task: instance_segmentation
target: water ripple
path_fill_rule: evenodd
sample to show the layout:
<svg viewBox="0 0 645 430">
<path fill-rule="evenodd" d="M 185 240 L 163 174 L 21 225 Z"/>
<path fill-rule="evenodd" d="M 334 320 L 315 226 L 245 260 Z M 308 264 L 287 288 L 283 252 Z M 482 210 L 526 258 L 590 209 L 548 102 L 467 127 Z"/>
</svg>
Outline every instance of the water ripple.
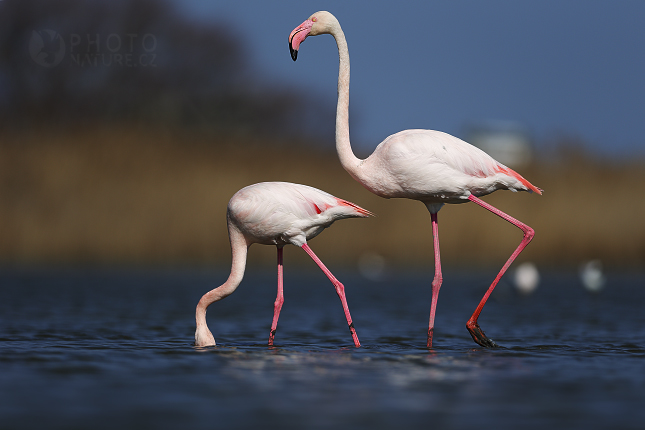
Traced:
<svg viewBox="0 0 645 430">
<path fill-rule="evenodd" d="M 480 322 L 501 347 L 487 350 L 474 344 L 463 326 L 482 293 L 475 294 L 466 282 L 446 288 L 440 300 L 434 350 L 424 347 L 429 297 L 427 279 L 403 278 L 410 288 L 400 288 L 394 297 L 389 289 L 346 276 L 352 295 L 352 313 L 363 347 L 353 348 L 338 300 L 323 278 L 319 287 L 306 276 L 307 293 L 294 291 L 286 300 L 275 346 L 266 345 L 275 292 L 250 279 L 242 290 L 209 311 L 209 322 L 219 345 L 200 349 L 192 345 L 194 303 L 220 276 L 185 273 L 169 276 L 122 273 L 13 274 L 7 288 L 0 288 L 0 420 L 6 428 L 212 428 L 215 422 L 224 428 L 262 428 L 268 425 L 283 429 L 349 427 L 358 429 L 421 428 L 431 423 L 441 428 L 467 428 L 480 425 L 484 416 L 486 425 L 498 429 L 543 429 L 545 425 L 560 428 L 640 428 L 645 417 L 641 404 L 645 391 L 645 342 L 641 304 L 645 299 L 641 278 L 635 277 L 633 285 L 606 286 L 601 302 L 569 287 L 571 279 L 551 277 L 552 288 L 544 287 L 530 297 L 492 296 Z M 30 298 L 47 297 L 41 303 Z M 54 284 L 58 295 L 49 294 Z"/>
</svg>

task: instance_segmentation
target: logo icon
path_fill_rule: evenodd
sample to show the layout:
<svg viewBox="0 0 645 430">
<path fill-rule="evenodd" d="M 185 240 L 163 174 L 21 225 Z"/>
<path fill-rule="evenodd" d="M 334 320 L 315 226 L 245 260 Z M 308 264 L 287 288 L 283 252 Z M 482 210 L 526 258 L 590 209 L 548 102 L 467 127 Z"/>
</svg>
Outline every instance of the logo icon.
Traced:
<svg viewBox="0 0 645 430">
<path fill-rule="evenodd" d="M 55 31 L 46 29 L 35 31 L 33 31 L 29 44 L 29 48 L 30 54 L 34 62 L 39 65 L 44 67 L 51 68 L 57 65 L 62 61 L 65 54 L 65 44 L 61 35 Z"/>
</svg>

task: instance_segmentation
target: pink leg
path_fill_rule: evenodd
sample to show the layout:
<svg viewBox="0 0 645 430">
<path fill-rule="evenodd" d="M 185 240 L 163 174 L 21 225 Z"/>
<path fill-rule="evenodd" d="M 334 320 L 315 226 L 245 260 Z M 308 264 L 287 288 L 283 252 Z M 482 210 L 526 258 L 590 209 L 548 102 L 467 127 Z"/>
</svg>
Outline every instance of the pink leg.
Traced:
<svg viewBox="0 0 645 430">
<path fill-rule="evenodd" d="M 478 318 L 487 300 L 501 278 L 516 258 L 521 252 L 530 242 L 534 236 L 534 230 L 530 227 L 478 198 L 470 194 L 469 199 L 475 203 L 497 215 L 521 229 L 524 234 L 521 242 L 502 268 L 490 286 L 473 314 L 467 323 L 467 327 L 474 341 L 480 345 L 486 347 L 497 347 L 497 344 L 486 336 L 477 323 Z"/>
<path fill-rule="evenodd" d="M 343 284 L 335 278 L 318 257 L 314 253 L 306 243 L 301 246 L 327 276 L 333 284 L 340 299 L 345 313 L 350 332 L 351 333 L 356 347 L 360 347 L 360 343 L 355 330 L 347 304 Z"/>
<path fill-rule="evenodd" d="M 442 278 L 440 254 L 439 244 L 438 229 L 437 213 L 431 213 L 432 226 L 434 250 L 435 262 L 435 273 L 432 285 L 432 298 L 427 341 L 427 347 L 432 348 L 435 315 L 438 296 L 442 283 Z"/>
<path fill-rule="evenodd" d="M 271 346 L 273 345 L 275 335 L 277 328 L 277 324 L 280 312 L 284 301 L 283 294 L 283 250 L 282 246 L 277 248 L 278 272 L 278 287 L 277 296 L 274 305 L 274 315 L 269 338 L 268 345 Z"/>
</svg>

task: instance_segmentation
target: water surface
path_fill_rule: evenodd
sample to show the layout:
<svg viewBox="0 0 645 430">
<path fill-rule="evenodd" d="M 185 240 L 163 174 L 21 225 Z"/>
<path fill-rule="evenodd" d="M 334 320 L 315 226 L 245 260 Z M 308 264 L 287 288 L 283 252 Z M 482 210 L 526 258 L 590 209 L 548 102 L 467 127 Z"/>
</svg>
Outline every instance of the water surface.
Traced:
<svg viewBox="0 0 645 430">
<path fill-rule="evenodd" d="M 557 273 L 544 274 L 538 291 L 527 297 L 516 294 L 511 286 L 502 282 L 479 318 L 482 329 L 502 347 L 484 350 L 473 342 L 464 326 L 495 273 L 466 273 L 446 269 L 437 314 L 434 350 L 425 348 L 432 271 L 392 274 L 385 282 L 371 282 L 351 272 L 336 274 L 346 287 L 348 302 L 362 347 L 354 348 L 340 304 L 331 285 L 321 273 L 289 271 L 285 274 L 285 300 L 274 347 L 267 347 L 276 284 L 274 271 L 252 268 L 235 294 L 209 308 L 208 321 L 218 343 L 216 347 L 194 348 L 194 307 L 203 293 L 227 279 L 225 271 L 181 270 L 139 270 L 5 269 L 0 272 L 0 428 L 96 429 L 243 428 L 313 429 L 334 427 L 359 429 L 414 428 L 461 428 L 485 425 L 495 429 L 594 428 L 641 429 L 645 418 L 645 275 L 613 273 L 601 294 L 587 294 L 573 274 Z"/>
</svg>

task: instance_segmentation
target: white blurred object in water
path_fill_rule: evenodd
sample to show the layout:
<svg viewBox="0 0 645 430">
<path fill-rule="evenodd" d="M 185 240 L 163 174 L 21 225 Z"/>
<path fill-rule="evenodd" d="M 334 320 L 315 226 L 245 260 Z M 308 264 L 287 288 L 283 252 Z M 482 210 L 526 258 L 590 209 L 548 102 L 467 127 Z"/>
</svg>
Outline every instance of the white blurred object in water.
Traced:
<svg viewBox="0 0 645 430">
<path fill-rule="evenodd" d="M 534 263 L 526 262 L 519 265 L 515 271 L 514 276 L 515 286 L 518 291 L 523 294 L 531 294 L 538 286 L 540 278 L 539 272 Z"/>
<path fill-rule="evenodd" d="M 604 286 L 606 279 L 603 273 L 602 264 L 600 260 L 591 260 L 580 266 L 580 278 L 584 286 L 588 291 L 596 293 L 600 291 Z"/>
<path fill-rule="evenodd" d="M 358 264 L 358 268 L 361 275 L 370 280 L 375 281 L 379 281 L 383 279 L 385 274 L 385 258 L 380 254 L 373 252 L 366 252 L 359 257 Z"/>
</svg>

